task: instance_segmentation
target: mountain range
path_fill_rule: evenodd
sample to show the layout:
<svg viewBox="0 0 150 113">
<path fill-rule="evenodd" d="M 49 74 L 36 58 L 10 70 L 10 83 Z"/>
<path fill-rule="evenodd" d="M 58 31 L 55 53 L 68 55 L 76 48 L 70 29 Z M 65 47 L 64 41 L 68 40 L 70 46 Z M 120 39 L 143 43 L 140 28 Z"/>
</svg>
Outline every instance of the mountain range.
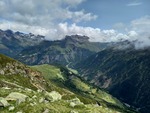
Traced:
<svg viewBox="0 0 150 113">
<path fill-rule="evenodd" d="M 46 40 L 44 36 L 37 35 L 31 34 L 33 33 L 26 34 L 19 32 L 14 32 L 10 30 L 5 30 L 7 31 L 0 30 L 0 53 L 4 54 L 17 60 L 12 60 L 14 61 L 19 60 L 22 68 L 18 68 L 24 71 L 17 71 L 18 74 L 28 75 L 26 79 L 28 80 L 24 81 L 18 76 L 13 77 L 2 76 L 6 79 L 3 81 L 9 81 L 9 83 L 21 86 L 31 89 L 35 91 L 41 88 L 49 93 L 53 90 L 62 95 L 68 94 L 62 98 L 67 98 L 67 101 L 74 98 L 69 96 L 69 91 L 75 95 L 72 97 L 77 97 L 84 105 L 88 104 L 91 106 L 89 111 L 92 112 L 92 108 L 96 113 L 117 112 L 136 112 L 131 109 L 135 109 L 137 112 L 148 113 L 150 112 L 149 103 L 150 105 L 150 87 L 149 81 L 150 65 L 149 61 L 150 55 L 150 48 L 138 49 L 138 50 L 134 48 L 134 42 L 120 40 L 120 42 L 90 42 L 88 36 L 73 35 L 64 37 L 64 39 L 52 41 Z M 62 99 L 60 103 L 57 102 L 55 103 L 60 105 L 63 112 L 63 109 L 71 112 L 71 108 L 66 107 L 66 103 Z M 93 108 L 93 103 L 98 105 L 103 106 L 102 108 Z M 106 107 L 106 109 L 113 109 L 114 111 L 110 110 L 106 111 L 101 111 L 104 106 Z M 18 65 L 14 65 L 14 69 L 9 70 L 10 74 L 14 73 L 15 67 Z M 82 112 L 81 106 L 73 111 Z M 6 75 L 5 70 L 1 71 L 1 75 L 5 75 Z M 34 73 L 34 74 L 38 73 L 33 78 L 30 76 Z M 36 92 L 36 96 L 43 93 Z M 28 84 L 22 84 L 28 81 L 31 82 Z M 42 109 L 47 110 L 44 104 Z M 52 106 L 47 109 L 52 109 L 56 112 Z M 6 96 L 5 92 L 1 97 Z M 113 96 L 110 102 L 109 100 L 111 96 Z M 88 108 L 82 108 L 86 111 Z M 4 65 L 3 64 L 2 60 L 0 65 Z M 115 102 L 116 98 L 120 100 L 120 103 L 117 99 Z M 111 104 L 113 100 L 115 103 Z M 6 86 L 3 84 L 0 86 Z M 9 67 L 7 65 L 4 66 Z M 5 109 L 6 111 L 9 109 Z"/>
<path fill-rule="evenodd" d="M 60 64 L 65 66 L 66 65 L 70 64 L 74 64 L 78 61 L 79 62 L 85 59 L 89 56 L 99 51 L 105 47 L 106 46 L 102 47 L 101 48 L 99 43 L 92 43 L 88 41 L 88 37 L 84 36 L 74 35 L 70 36 L 66 36 L 64 39 L 55 41 L 43 41 L 38 45 L 32 46 L 25 49 L 21 52 L 20 53 L 16 58 L 23 62 L 30 65 L 41 64 L 47 63 L 50 64 Z"/>
<path fill-rule="evenodd" d="M 19 32 L 14 32 L 10 30 L 5 30 L 7 31 L 0 30 L 0 53 L 6 54 L 7 55 L 13 57 L 19 53 L 24 49 L 27 47 L 31 46 L 36 45 L 42 41 L 43 39 L 44 41 L 44 36 L 38 35 L 37 36 L 31 33 L 27 34 L 22 33 L 18 31 Z"/>
</svg>

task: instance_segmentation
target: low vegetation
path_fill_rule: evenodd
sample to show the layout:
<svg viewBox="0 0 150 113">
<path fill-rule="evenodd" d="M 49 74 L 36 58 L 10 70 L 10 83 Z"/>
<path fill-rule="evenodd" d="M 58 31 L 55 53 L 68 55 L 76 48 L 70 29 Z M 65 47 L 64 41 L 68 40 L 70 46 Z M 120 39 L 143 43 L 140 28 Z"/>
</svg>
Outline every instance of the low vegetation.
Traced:
<svg viewBox="0 0 150 113">
<path fill-rule="evenodd" d="M 14 113 L 49 113 L 47 112 L 54 113 L 94 113 L 92 112 L 99 113 L 132 113 L 135 112 L 131 110 L 109 94 L 83 80 L 71 71 L 64 67 L 58 66 L 44 65 L 40 65 L 29 67 L 22 64 L 21 63 L 7 57 L 0 55 L 1 68 L 0 81 L 0 112 L 3 113 L 13 112 Z"/>
</svg>

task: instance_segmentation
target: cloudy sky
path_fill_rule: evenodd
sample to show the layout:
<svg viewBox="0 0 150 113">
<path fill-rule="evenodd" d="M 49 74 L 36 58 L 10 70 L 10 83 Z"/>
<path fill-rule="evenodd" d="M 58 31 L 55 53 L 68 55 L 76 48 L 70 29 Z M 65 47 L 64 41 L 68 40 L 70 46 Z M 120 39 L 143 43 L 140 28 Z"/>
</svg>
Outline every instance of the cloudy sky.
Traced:
<svg viewBox="0 0 150 113">
<path fill-rule="evenodd" d="M 89 36 L 91 41 L 117 41 L 121 39 L 126 39 L 133 40 L 137 39 L 143 41 L 149 45 L 150 41 L 148 42 L 150 35 L 150 0 L 0 0 L 0 29 L 11 29 L 15 31 L 20 31 L 26 33 L 31 32 L 35 34 L 45 35 L 47 39 L 52 40 L 62 39 L 66 35 L 70 35 L 74 34 L 85 35 Z"/>
</svg>

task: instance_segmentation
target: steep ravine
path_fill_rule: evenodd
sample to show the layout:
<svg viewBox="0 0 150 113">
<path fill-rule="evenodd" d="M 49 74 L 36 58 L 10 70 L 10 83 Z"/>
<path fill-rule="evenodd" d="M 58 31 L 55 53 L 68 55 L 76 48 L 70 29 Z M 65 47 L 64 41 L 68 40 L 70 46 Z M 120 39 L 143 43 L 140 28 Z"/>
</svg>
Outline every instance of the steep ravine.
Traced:
<svg viewBox="0 0 150 113">
<path fill-rule="evenodd" d="M 136 107 L 140 112 L 146 113 L 150 112 L 150 106 L 149 108 L 150 102 L 150 61 L 150 49 L 148 48 L 146 49 L 137 50 L 131 49 L 120 50 L 116 49 L 107 49 L 100 52 L 94 55 L 93 55 L 87 59 L 76 65 L 77 69 L 82 76 L 83 77 L 90 82 L 102 88 L 104 88 L 108 90 L 112 95 L 129 104 Z"/>
</svg>

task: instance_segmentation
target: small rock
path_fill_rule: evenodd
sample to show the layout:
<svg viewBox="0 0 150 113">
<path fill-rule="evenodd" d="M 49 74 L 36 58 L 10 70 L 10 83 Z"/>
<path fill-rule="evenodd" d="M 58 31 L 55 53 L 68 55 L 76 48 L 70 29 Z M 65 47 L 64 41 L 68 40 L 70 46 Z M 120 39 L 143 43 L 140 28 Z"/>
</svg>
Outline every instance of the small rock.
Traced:
<svg viewBox="0 0 150 113">
<path fill-rule="evenodd" d="M 105 108 L 105 110 L 108 110 L 108 108 Z"/>
<path fill-rule="evenodd" d="M 34 102 L 29 104 L 32 106 L 33 106 L 37 104 L 36 102 Z"/>
<path fill-rule="evenodd" d="M 32 103 L 35 105 L 38 103 L 34 102 Z"/>
<path fill-rule="evenodd" d="M 34 104 L 32 103 L 29 104 L 32 106 L 34 106 Z"/>
<path fill-rule="evenodd" d="M 73 102 L 70 102 L 70 105 L 68 106 L 73 107 L 77 105 Z"/>
<path fill-rule="evenodd" d="M 9 109 L 9 111 L 12 111 L 16 108 L 14 106 L 10 106 Z"/>
<path fill-rule="evenodd" d="M 35 95 L 31 98 L 37 98 L 37 96 Z"/>
<path fill-rule="evenodd" d="M 22 113 L 22 111 L 17 111 L 19 112 L 15 112 L 18 113 Z"/>
<path fill-rule="evenodd" d="M 49 113 L 49 109 L 47 109 L 42 113 Z"/>
<path fill-rule="evenodd" d="M 73 99 L 68 101 L 69 103 L 70 101 L 70 106 L 73 107 L 77 105 L 81 105 L 85 104 L 81 102 L 80 99 L 76 98 Z"/>
<path fill-rule="evenodd" d="M 0 98 L 0 107 L 5 107 L 9 106 L 9 104 L 5 98 L 1 97 Z"/>
<path fill-rule="evenodd" d="M 8 90 L 12 88 L 4 87 L 2 87 L 2 88 L 7 90 L 8 88 Z"/>
<path fill-rule="evenodd" d="M 49 103 L 49 101 L 45 100 L 44 99 L 44 103 Z"/>
<path fill-rule="evenodd" d="M 32 101 L 32 99 L 30 97 L 28 101 Z"/>
<path fill-rule="evenodd" d="M 71 110 L 70 113 L 78 113 L 78 111 Z"/>
<path fill-rule="evenodd" d="M 28 88 L 25 88 L 25 90 L 31 92 L 32 90 Z"/>
<path fill-rule="evenodd" d="M 43 97 L 39 99 L 39 103 L 40 103 L 44 102 L 44 98 Z"/>
<path fill-rule="evenodd" d="M 0 74 L 3 75 L 5 74 L 4 70 L 0 70 Z"/>
<path fill-rule="evenodd" d="M 37 92 L 40 93 L 43 91 L 39 89 L 38 88 Z"/>
<path fill-rule="evenodd" d="M 45 96 L 46 98 L 46 100 L 53 102 L 59 100 L 61 100 L 62 97 L 61 94 L 57 93 L 59 92 L 53 91 L 52 92 L 48 93 L 50 92 L 46 92 Z"/>
</svg>

